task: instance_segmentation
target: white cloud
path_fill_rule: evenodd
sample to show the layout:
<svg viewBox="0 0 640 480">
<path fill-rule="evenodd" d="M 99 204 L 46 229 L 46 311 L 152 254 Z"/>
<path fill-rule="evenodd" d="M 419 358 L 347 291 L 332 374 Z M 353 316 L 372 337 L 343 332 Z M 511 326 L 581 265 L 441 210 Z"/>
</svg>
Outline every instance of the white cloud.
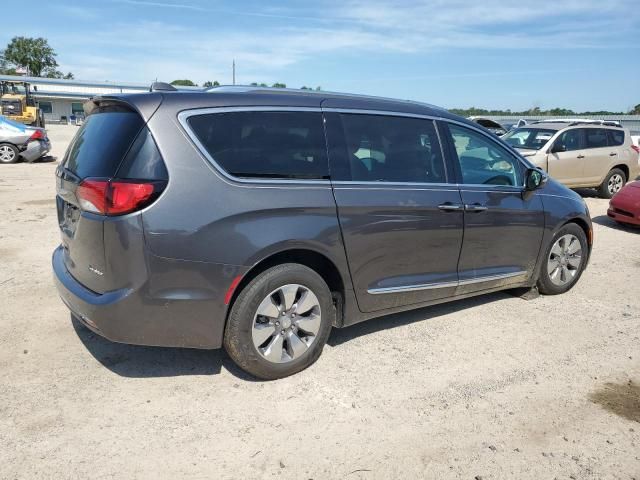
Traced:
<svg viewBox="0 0 640 480">
<path fill-rule="evenodd" d="M 325 54 L 379 54 L 383 53 L 422 54 L 434 49 L 476 48 L 493 49 L 516 48 L 603 48 L 628 44 L 639 20 L 635 0 L 611 0 L 606 3 L 596 0 L 541 0 L 534 2 L 499 0 L 470 1 L 460 0 L 410 0 L 400 7 L 380 0 L 328 0 L 301 10 L 271 6 L 259 11 L 228 10 L 168 0 L 111 0 L 110 5 L 121 4 L 170 10 L 180 9 L 193 14 L 215 18 L 208 29 L 189 24 L 143 21 L 126 21 L 106 24 L 105 28 L 56 31 L 50 37 L 55 37 L 62 69 L 73 71 L 77 78 L 151 81 L 157 77 L 162 79 L 191 78 L 199 82 L 209 80 L 230 81 L 230 68 L 233 58 L 237 61 L 240 82 L 284 80 L 278 75 L 285 68 Z M 250 28 L 242 23 L 220 21 L 235 15 L 272 18 Z M 96 15 L 92 11 L 77 7 L 65 7 L 70 15 Z"/>
</svg>

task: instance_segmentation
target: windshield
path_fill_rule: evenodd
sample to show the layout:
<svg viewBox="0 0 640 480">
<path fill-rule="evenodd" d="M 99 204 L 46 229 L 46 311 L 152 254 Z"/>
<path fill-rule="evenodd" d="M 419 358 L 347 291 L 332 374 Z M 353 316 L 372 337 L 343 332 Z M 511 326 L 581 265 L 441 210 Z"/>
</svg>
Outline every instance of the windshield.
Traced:
<svg viewBox="0 0 640 480">
<path fill-rule="evenodd" d="M 502 139 L 510 145 L 516 148 L 534 150 L 538 150 L 546 144 L 557 131 L 558 130 L 547 129 L 525 128 L 518 128 L 506 134 Z"/>
<path fill-rule="evenodd" d="M 7 82 L 2 84 L 1 88 L 2 94 L 8 94 L 25 95 L 26 91 L 24 84 L 20 83 L 11 83 Z"/>
</svg>

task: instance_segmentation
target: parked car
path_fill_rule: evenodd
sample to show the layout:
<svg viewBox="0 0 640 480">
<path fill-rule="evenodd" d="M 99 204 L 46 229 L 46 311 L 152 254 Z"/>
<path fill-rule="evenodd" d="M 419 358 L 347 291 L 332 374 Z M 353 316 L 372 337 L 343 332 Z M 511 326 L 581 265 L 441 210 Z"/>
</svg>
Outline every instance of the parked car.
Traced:
<svg viewBox="0 0 640 480">
<path fill-rule="evenodd" d="M 411 102 L 348 95 L 243 87 L 227 87 L 206 92 L 165 92 L 97 97 L 84 106 L 89 113 L 56 171 L 58 216 L 62 241 L 52 258 L 58 292 L 75 317 L 90 329 L 110 340 L 136 344 L 225 349 L 239 366 L 257 377 L 271 379 L 289 375 L 308 367 L 319 357 L 332 327 L 344 327 L 379 316 L 504 289 L 537 286 L 543 294 L 563 294 L 575 285 L 587 264 L 593 246 L 591 221 L 584 199 L 547 176 L 481 126 L 439 108 Z"/>
<path fill-rule="evenodd" d="M 628 129 L 598 124 L 576 122 L 571 124 L 557 123 L 536 123 L 511 131 L 502 139 L 516 149 L 531 162 L 547 171 L 553 178 L 572 188 L 585 187 L 597 188 L 600 197 L 609 198 L 619 192 L 628 180 L 635 179 L 640 172 L 638 157 L 638 148 L 633 145 Z"/>
<path fill-rule="evenodd" d="M 610 200 L 610 204 L 607 213 L 609 217 L 613 218 L 616 222 L 629 225 L 640 225 L 640 181 L 635 181 L 629 183 L 623 188 Z"/>
<path fill-rule="evenodd" d="M 498 136 L 502 136 L 507 133 L 509 129 L 499 123 L 498 122 L 488 118 L 473 116 L 467 118 L 468 119 L 482 126 L 491 132 Z"/>
<path fill-rule="evenodd" d="M 0 163 L 15 163 L 21 158 L 28 162 L 32 162 L 47 154 L 52 149 L 45 128 L 26 126 L 0 115 Z"/>
</svg>

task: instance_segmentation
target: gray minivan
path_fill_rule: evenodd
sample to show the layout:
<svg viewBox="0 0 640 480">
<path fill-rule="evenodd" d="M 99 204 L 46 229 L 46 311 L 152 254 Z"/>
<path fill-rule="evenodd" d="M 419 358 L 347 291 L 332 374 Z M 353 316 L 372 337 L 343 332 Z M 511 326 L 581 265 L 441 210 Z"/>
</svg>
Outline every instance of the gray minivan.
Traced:
<svg viewBox="0 0 640 480">
<path fill-rule="evenodd" d="M 223 347 L 241 368 L 260 378 L 272 379 L 290 375 L 311 365 L 319 356 L 332 328 L 348 326 L 374 317 L 499 290 L 535 286 L 544 294 L 564 293 L 576 283 L 587 264 L 592 246 L 592 229 L 588 209 L 580 196 L 546 176 L 505 143 L 474 123 L 439 108 L 415 102 L 330 93 L 242 87 L 222 87 L 200 92 L 153 91 L 149 93 L 95 97 L 85 105 L 87 119 L 72 141 L 56 173 L 58 217 L 62 239 L 52 258 L 58 292 L 75 317 L 90 329 L 111 340 L 126 343 L 211 349 Z"/>
</svg>

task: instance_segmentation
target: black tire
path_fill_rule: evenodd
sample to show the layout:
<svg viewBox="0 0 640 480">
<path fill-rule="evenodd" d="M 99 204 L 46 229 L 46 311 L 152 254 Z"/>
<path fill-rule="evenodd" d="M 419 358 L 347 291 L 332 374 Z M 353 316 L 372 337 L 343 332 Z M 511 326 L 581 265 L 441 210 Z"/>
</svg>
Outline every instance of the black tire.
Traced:
<svg viewBox="0 0 640 480">
<path fill-rule="evenodd" d="M 545 250 L 545 255 L 542 259 L 539 278 L 537 284 L 539 292 L 545 295 L 553 295 L 565 293 L 571 289 L 577 282 L 581 276 L 588 260 L 589 250 L 586 234 L 580 226 L 574 223 L 568 223 L 559 229 L 554 235 Z M 575 274 L 570 281 L 563 285 L 558 285 L 553 282 L 548 271 L 549 259 L 551 255 L 551 250 L 561 237 L 569 234 L 575 236 L 579 240 L 581 249 L 581 260 Z"/>
<path fill-rule="evenodd" d="M 300 264 L 289 263 L 276 266 L 264 271 L 246 285 L 237 297 L 230 310 L 224 336 L 224 348 L 237 365 L 245 371 L 258 378 L 269 380 L 281 378 L 294 374 L 310 366 L 318 359 L 329 336 L 336 314 L 330 290 L 321 276 L 313 270 Z M 255 315 L 262 301 L 278 288 L 291 284 L 298 284 L 310 289 L 318 299 L 321 312 L 321 320 L 319 330 L 312 343 L 301 356 L 283 363 L 275 363 L 266 359 L 253 344 L 252 333 Z"/>
<path fill-rule="evenodd" d="M 11 144 L 5 143 L 0 143 L 0 163 L 10 164 L 19 161 L 19 152 L 18 148 Z"/>
<path fill-rule="evenodd" d="M 601 198 L 610 199 L 616 192 L 611 190 L 609 183 L 615 175 L 619 175 L 622 180 L 622 184 L 620 188 L 624 187 L 627 181 L 627 176 L 621 169 L 615 168 L 608 173 L 603 182 L 598 189 L 598 194 Z"/>
</svg>

